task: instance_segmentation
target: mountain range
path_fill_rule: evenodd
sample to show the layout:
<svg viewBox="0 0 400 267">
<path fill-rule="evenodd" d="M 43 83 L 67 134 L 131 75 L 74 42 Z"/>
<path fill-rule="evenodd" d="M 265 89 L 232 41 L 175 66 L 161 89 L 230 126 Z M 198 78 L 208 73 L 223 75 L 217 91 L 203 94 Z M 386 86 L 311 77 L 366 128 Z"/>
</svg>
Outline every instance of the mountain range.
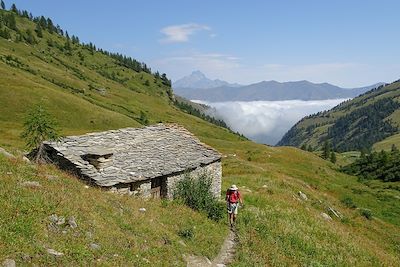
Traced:
<svg viewBox="0 0 400 267">
<path fill-rule="evenodd" d="M 275 81 L 264 81 L 248 85 L 229 84 L 228 82 L 217 80 L 212 81 L 199 71 L 195 71 L 190 75 L 178 80 L 173 84 L 174 92 L 179 95 L 188 99 L 212 102 L 239 101 L 264 101 L 293 100 L 321 100 L 328 99 L 351 98 L 355 97 L 373 88 L 377 87 L 384 83 L 378 83 L 368 86 L 356 88 L 343 88 L 327 83 L 314 83 L 307 81 L 279 82 Z"/>
<path fill-rule="evenodd" d="M 174 88 L 200 89 L 208 89 L 226 86 L 229 87 L 239 87 L 242 85 L 236 83 L 232 84 L 218 79 L 212 80 L 206 77 L 202 72 L 198 71 L 194 71 L 189 75 L 184 77 L 174 82 L 173 85 Z"/>
</svg>

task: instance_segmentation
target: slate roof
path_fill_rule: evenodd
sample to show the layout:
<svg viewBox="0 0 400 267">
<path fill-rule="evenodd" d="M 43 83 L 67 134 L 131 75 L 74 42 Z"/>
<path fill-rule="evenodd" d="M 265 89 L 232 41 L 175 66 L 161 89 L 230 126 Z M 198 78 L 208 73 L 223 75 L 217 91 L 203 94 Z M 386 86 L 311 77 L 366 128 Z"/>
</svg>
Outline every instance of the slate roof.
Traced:
<svg viewBox="0 0 400 267">
<path fill-rule="evenodd" d="M 221 155 L 214 149 L 202 143 L 192 134 L 184 128 L 175 124 L 160 124 L 141 128 L 127 128 L 67 137 L 58 142 L 45 142 L 46 147 L 50 147 L 56 150 L 58 156 L 65 158 L 79 169 L 82 174 L 89 177 L 99 186 L 112 186 L 118 184 L 145 180 L 161 176 L 177 173 L 203 165 L 207 165 L 221 159 Z M 88 158 L 98 157 L 102 165 L 96 167 Z"/>
</svg>

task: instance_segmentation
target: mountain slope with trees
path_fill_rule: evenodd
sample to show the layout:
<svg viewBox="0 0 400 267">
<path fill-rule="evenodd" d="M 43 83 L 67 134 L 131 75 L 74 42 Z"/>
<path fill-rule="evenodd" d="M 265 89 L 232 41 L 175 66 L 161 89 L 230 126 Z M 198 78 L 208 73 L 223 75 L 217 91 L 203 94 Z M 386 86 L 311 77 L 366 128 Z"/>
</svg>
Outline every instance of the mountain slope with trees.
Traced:
<svg viewBox="0 0 400 267">
<path fill-rule="evenodd" d="M 371 149 L 374 144 L 399 133 L 400 119 L 400 81 L 397 81 L 384 86 L 380 86 L 360 96 L 348 101 L 342 103 L 330 110 L 322 112 L 306 117 L 301 120 L 287 132 L 278 145 L 287 145 L 300 147 L 309 145 L 320 150 L 324 142 L 330 142 L 334 150 L 341 152 L 345 151 L 366 149 L 367 150 Z"/>
<path fill-rule="evenodd" d="M 57 122 L 63 136 L 124 127 L 138 127 L 149 124 L 174 122 L 184 126 L 204 142 L 221 152 L 223 168 L 223 189 L 234 183 L 241 189 L 246 205 L 240 212 L 237 226 L 238 244 L 233 266 L 350 266 L 356 263 L 362 266 L 400 266 L 399 246 L 400 242 L 400 213 L 398 184 L 394 181 L 390 189 L 377 182 L 372 187 L 359 183 L 357 177 L 337 172 L 335 166 L 311 153 L 294 148 L 283 147 L 277 148 L 256 144 L 223 128 L 185 112 L 174 105 L 174 97 L 166 75 L 151 71 L 150 67 L 131 58 L 103 51 L 94 44 L 83 44 L 56 26 L 46 18 L 37 20 L 27 12 L 13 7 L 11 12 L 0 10 L 1 18 L 14 16 L 15 23 L 1 24 L 1 31 L 10 33 L 6 38 L 0 37 L 0 145 L 16 157 L 10 157 L 0 149 L 0 263 L 7 259 L 13 259 L 18 266 L 32 265 L 45 266 L 97 265 L 108 266 L 186 266 L 185 257 L 189 255 L 215 257 L 229 229 L 225 221 L 214 222 L 201 213 L 195 212 L 179 202 L 150 200 L 146 201 L 125 195 L 109 194 L 98 188 L 88 187 L 81 181 L 49 165 L 34 165 L 22 160 L 25 142 L 21 135 L 29 110 L 39 102 Z M 307 195 L 307 199 L 300 198 L 299 191 Z"/>
</svg>

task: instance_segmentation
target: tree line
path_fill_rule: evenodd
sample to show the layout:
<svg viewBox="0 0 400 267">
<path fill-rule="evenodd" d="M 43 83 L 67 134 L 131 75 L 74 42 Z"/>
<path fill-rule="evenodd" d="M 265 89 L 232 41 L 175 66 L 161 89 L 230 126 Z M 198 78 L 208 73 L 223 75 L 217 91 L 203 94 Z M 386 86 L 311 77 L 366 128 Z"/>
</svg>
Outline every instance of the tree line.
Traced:
<svg viewBox="0 0 400 267">
<path fill-rule="evenodd" d="M 400 152 L 398 148 L 393 144 L 391 151 L 387 152 L 383 150 L 380 152 L 373 152 L 368 154 L 362 153 L 358 160 L 351 164 L 341 168 L 342 171 L 348 174 L 355 175 L 361 179 L 368 180 L 381 180 L 387 182 L 393 182 L 400 181 Z"/>
<path fill-rule="evenodd" d="M 64 31 L 57 23 L 57 25 L 49 18 L 42 16 L 35 17 L 29 12 L 25 10 L 19 10 L 14 3 L 12 4 L 8 12 L 0 12 L 0 37 L 7 39 L 11 39 L 12 37 L 11 31 L 15 31 L 15 41 L 25 41 L 30 44 L 35 44 L 39 41 L 35 38 L 43 38 L 44 30 L 50 34 L 56 34 L 65 37 L 66 41 L 62 48 L 68 53 L 70 53 L 72 49 L 71 44 L 75 44 L 80 45 L 94 54 L 95 51 L 111 57 L 120 65 L 138 72 L 142 71 L 150 74 L 157 75 L 162 81 L 164 85 L 171 87 L 171 82 L 167 77 L 165 73 L 161 75 L 157 72 L 152 73 L 151 68 L 147 66 L 148 65 L 133 58 L 117 53 L 110 52 L 97 47 L 92 42 L 86 43 L 80 42 L 80 39 L 76 35 L 69 36 L 68 31 Z M 35 23 L 35 28 L 34 32 L 30 29 L 24 31 L 20 30 L 17 26 L 16 16 L 25 18 Z M 0 9 L 6 10 L 6 6 L 3 0 L 0 1 Z M 54 42 L 52 40 L 48 40 L 49 46 L 54 46 Z M 34 34 L 35 31 L 36 37 Z"/>
</svg>

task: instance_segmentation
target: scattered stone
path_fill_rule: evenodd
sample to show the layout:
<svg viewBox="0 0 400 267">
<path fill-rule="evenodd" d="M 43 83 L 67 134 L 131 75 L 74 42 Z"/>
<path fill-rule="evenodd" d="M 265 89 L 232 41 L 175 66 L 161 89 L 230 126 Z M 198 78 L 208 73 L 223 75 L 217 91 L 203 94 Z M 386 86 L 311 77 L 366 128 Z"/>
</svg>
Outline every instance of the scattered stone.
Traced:
<svg viewBox="0 0 400 267">
<path fill-rule="evenodd" d="M 21 259 L 25 262 L 29 262 L 33 259 L 32 258 L 29 254 L 23 254 L 21 257 Z"/>
<path fill-rule="evenodd" d="M 2 263 L 2 267 L 14 267 L 16 266 L 16 262 L 12 259 L 5 259 Z"/>
<path fill-rule="evenodd" d="M 57 180 L 58 178 L 58 177 L 54 175 L 46 174 L 45 177 L 50 181 Z"/>
<path fill-rule="evenodd" d="M 146 209 L 144 208 L 140 208 L 139 211 L 142 212 L 146 212 Z"/>
<path fill-rule="evenodd" d="M 99 250 L 101 248 L 100 245 L 99 245 L 95 243 L 92 243 L 89 245 L 90 249 L 95 250 Z"/>
<path fill-rule="evenodd" d="M 299 190 L 298 194 L 302 200 L 307 201 L 308 199 L 307 195 L 300 191 Z"/>
<path fill-rule="evenodd" d="M 87 189 L 90 187 L 87 185 L 85 185 L 84 188 Z"/>
<path fill-rule="evenodd" d="M 59 252 L 53 249 L 47 249 L 47 253 L 51 255 L 56 257 L 60 257 L 64 255 L 64 253 Z"/>
<path fill-rule="evenodd" d="M 74 216 L 72 216 L 68 219 L 68 223 L 70 227 L 74 229 L 78 227 Z"/>
<path fill-rule="evenodd" d="M 14 173 L 10 172 L 6 172 L 7 175 L 12 175 Z"/>
<path fill-rule="evenodd" d="M 268 186 L 267 185 L 263 185 L 262 188 L 267 188 Z"/>
<path fill-rule="evenodd" d="M 53 223 L 57 223 L 58 219 L 58 216 L 55 214 L 53 214 L 49 216 L 49 220 Z"/>
<path fill-rule="evenodd" d="M 224 264 L 217 264 L 216 267 L 226 267 L 226 265 Z"/>
<path fill-rule="evenodd" d="M 179 240 L 178 243 L 184 247 L 186 247 L 187 246 L 183 240 Z"/>
<path fill-rule="evenodd" d="M 149 260 L 146 258 L 142 258 L 143 260 L 144 261 L 149 264 L 150 264 L 150 260 Z"/>
<path fill-rule="evenodd" d="M 67 232 L 68 231 L 64 230 L 63 229 L 62 234 L 66 235 L 64 234 L 67 234 Z"/>
<path fill-rule="evenodd" d="M 332 221 L 332 219 L 329 215 L 325 213 L 321 213 L 322 218 L 328 221 Z"/>
<path fill-rule="evenodd" d="M 29 164 L 32 162 L 25 156 L 23 156 L 22 159 L 23 161 Z"/>
<path fill-rule="evenodd" d="M 58 216 L 55 214 L 51 214 L 53 215 L 49 216 L 49 219 L 53 225 L 61 225 L 65 224 L 65 218 L 62 216 Z"/>
<path fill-rule="evenodd" d="M 331 207 L 328 207 L 328 212 L 329 214 L 334 216 L 340 219 L 343 217 L 340 212 L 337 211 Z"/>
<path fill-rule="evenodd" d="M 35 181 L 24 181 L 26 182 L 22 182 L 21 185 L 21 186 L 29 188 L 40 188 L 41 186 L 41 184 L 39 182 Z"/>
<path fill-rule="evenodd" d="M 6 158 L 15 158 L 15 156 L 8 152 L 4 149 L 0 147 L 0 154 L 4 155 Z"/>
<path fill-rule="evenodd" d="M 61 216 L 59 218 L 58 216 L 58 221 L 56 223 L 57 225 L 61 225 L 65 224 L 65 218 Z"/>
</svg>

